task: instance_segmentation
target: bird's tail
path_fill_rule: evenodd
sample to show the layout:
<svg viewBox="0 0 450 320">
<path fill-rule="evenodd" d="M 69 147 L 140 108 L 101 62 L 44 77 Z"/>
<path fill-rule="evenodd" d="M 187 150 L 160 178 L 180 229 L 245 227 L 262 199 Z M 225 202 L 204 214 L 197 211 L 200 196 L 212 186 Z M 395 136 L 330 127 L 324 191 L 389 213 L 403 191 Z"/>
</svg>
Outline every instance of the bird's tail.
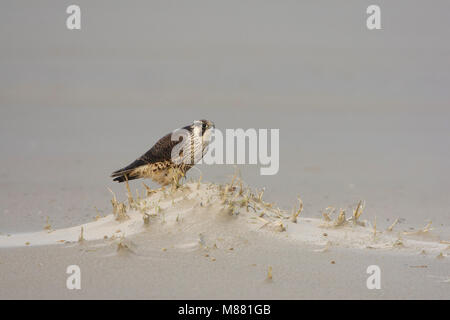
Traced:
<svg viewBox="0 0 450 320">
<path fill-rule="evenodd" d="M 139 174 L 137 174 L 135 169 L 141 166 L 146 164 L 145 162 L 139 159 L 127 166 L 112 173 L 110 176 L 114 178 L 113 181 L 122 182 L 129 180 L 132 180 L 140 178 Z"/>
<path fill-rule="evenodd" d="M 113 180 L 114 181 L 116 181 L 120 183 L 125 181 L 132 180 L 139 178 L 138 176 L 134 176 L 127 174 L 123 174 L 123 175 L 115 177 Z"/>
</svg>

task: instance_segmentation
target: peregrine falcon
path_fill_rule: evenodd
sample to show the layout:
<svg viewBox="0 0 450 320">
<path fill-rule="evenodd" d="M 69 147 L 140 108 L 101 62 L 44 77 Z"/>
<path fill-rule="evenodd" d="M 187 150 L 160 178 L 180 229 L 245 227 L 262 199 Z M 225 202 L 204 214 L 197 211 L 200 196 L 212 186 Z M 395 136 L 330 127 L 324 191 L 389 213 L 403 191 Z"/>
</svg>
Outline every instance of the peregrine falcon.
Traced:
<svg viewBox="0 0 450 320">
<path fill-rule="evenodd" d="M 206 120 L 195 120 L 193 124 L 174 131 L 164 136 L 149 150 L 143 155 L 129 165 L 112 173 L 113 181 L 121 182 L 141 178 L 149 178 L 163 186 L 176 182 L 185 175 L 188 170 L 201 160 L 206 152 L 211 136 L 211 130 L 215 127 L 213 122 Z"/>
</svg>

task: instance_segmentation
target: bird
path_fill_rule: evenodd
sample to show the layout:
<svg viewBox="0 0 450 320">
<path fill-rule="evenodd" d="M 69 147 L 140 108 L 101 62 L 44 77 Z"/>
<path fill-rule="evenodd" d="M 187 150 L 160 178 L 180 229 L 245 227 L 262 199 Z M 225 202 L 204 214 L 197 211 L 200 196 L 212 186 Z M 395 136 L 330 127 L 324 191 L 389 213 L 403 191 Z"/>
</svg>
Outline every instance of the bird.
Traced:
<svg viewBox="0 0 450 320">
<path fill-rule="evenodd" d="M 180 178 L 185 176 L 186 172 L 202 159 L 206 152 L 210 141 L 212 131 L 215 127 L 214 122 L 203 119 L 201 120 L 196 120 L 190 125 L 175 130 L 167 134 L 160 139 L 144 154 L 127 166 L 112 173 L 113 181 L 122 182 L 142 178 L 149 178 L 162 186 L 170 184 L 178 184 Z"/>
</svg>

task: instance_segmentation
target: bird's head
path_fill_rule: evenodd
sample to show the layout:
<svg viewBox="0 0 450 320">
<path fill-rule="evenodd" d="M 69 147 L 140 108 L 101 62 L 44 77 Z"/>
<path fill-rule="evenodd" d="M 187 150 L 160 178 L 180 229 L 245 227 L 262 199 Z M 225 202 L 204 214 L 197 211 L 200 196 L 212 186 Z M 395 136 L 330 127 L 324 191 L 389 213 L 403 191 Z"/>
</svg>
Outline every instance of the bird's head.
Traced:
<svg viewBox="0 0 450 320">
<path fill-rule="evenodd" d="M 215 126 L 213 122 L 208 120 L 203 119 L 201 120 L 195 120 L 192 126 L 193 131 L 195 135 L 201 137 L 202 143 L 204 147 L 207 147 L 211 141 L 212 131 L 215 127 Z"/>
<path fill-rule="evenodd" d="M 208 131 L 215 128 L 215 126 L 213 122 L 208 120 L 203 119 L 201 120 L 195 120 L 193 124 L 193 126 L 197 128 L 201 128 L 202 136 Z"/>
</svg>

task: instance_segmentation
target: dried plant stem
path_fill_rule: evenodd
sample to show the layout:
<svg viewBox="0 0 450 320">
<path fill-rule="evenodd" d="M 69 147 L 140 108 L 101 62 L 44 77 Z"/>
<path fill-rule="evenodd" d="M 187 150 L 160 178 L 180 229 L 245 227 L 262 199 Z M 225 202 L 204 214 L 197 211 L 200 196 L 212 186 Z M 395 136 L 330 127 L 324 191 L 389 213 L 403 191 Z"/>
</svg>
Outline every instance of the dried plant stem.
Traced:
<svg viewBox="0 0 450 320">
<path fill-rule="evenodd" d="M 49 231 L 51 230 L 51 226 L 49 222 L 49 218 L 50 217 L 46 216 L 46 223 L 44 227 L 44 229 Z"/>
<path fill-rule="evenodd" d="M 134 200 L 130 189 L 127 177 L 125 175 L 125 180 L 126 186 L 128 197 L 128 203 L 130 208 L 132 208 L 134 204 Z"/>
<path fill-rule="evenodd" d="M 418 235 L 425 234 L 434 229 L 432 228 L 431 227 L 432 221 L 429 221 L 426 226 L 421 229 L 421 230 L 409 232 L 403 232 L 404 235 Z"/>
<path fill-rule="evenodd" d="M 299 209 L 293 214 L 292 219 L 291 217 L 292 222 L 297 223 L 297 218 L 301 213 L 303 210 L 303 203 L 299 195 L 298 199 L 299 203 Z"/>
<path fill-rule="evenodd" d="M 265 191 L 264 187 L 259 194 L 258 196 L 258 200 L 261 202 L 262 202 L 262 198 Z"/>
<path fill-rule="evenodd" d="M 197 190 L 199 190 L 201 183 L 202 179 L 202 175 L 201 173 L 197 183 Z"/>
<path fill-rule="evenodd" d="M 147 185 L 143 182 L 142 183 L 143 185 L 146 190 L 146 195 L 147 197 L 151 195 L 151 194 L 157 192 L 153 190 Z"/>
<path fill-rule="evenodd" d="M 268 267 L 267 280 L 271 280 L 273 279 L 272 270 L 272 266 L 270 266 Z"/>
<path fill-rule="evenodd" d="M 239 173 L 240 176 L 239 169 L 236 167 L 235 173 L 232 179 L 230 187 L 233 188 L 234 183 Z"/>
<path fill-rule="evenodd" d="M 353 213 L 353 222 L 356 223 L 363 212 L 364 206 L 365 206 L 364 201 L 360 200 L 356 208 Z"/>
<path fill-rule="evenodd" d="M 392 232 L 395 225 L 398 223 L 399 219 L 397 218 L 387 229 L 388 232 Z"/>
<path fill-rule="evenodd" d="M 111 200 L 111 202 L 113 209 L 113 214 L 115 215 L 117 214 L 117 210 L 118 202 L 115 194 L 109 187 L 108 190 L 112 193 L 113 197 Z"/>
<path fill-rule="evenodd" d="M 374 234 L 374 239 L 376 238 L 377 230 L 377 218 L 375 215 L 374 226 L 374 231 L 373 236 Z"/>
<path fill-rule="evenodd" d="M 80 233 L 78 241 L 80 243 L 84 241 L 85 240 L 84 237 L 84 229 L 85 228 L 81 227 Z"/>
<path fill-rule="evenodd" d="M 328 207 L 323 211 L 322 215 L 325 221 L 329 222 L 333 219 L 331 219 L 331 215 L 336 209 L 333 207 Z"/>
<path fill-rule="evenodd" d="M 345 212 L 345 210 L 341 209 L 340 208 L 340 212 L 335 222 L 335 226 L 340 226 L 346 223 Z"/>
</svg>

